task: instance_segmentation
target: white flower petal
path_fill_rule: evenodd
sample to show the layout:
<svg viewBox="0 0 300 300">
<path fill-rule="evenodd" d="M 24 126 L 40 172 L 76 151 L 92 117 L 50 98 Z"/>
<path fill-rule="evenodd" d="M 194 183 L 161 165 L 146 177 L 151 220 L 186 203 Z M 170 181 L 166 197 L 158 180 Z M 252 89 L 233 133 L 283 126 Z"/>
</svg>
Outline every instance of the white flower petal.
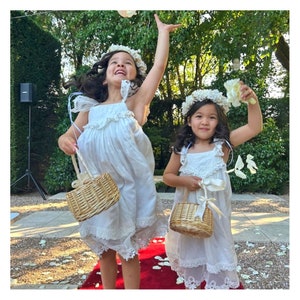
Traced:
<svg viewBox="0 0 300 300">
<path fill-rule="evenodd" d="M 236 170 L 241 170 L 244 166 L 244 164 L 240 155 L 239 155 L 236 162 L 235 167 Z"/>
<path fill-rule="evenodd" d="M 253 156 L 249 154 L 248 153 L 246 161 L 247 165 L 247 168 L 250 170 L 251 174 L 255 174 L 257 169 L 258 169 L 255 162 L 251 159 L 253 159 Z"/>
<path fill-rule="evenodd" d="M 164 259 L 160 256 L 155 256 L 154 258 L 160 261 L 164 261 Z"/>
<path fill-rule="evenodd" d="M 247 154 L 246 161 L 247 163 L 248 160 L 252 160 L 254 158 L 251 154 Z"/>
<path fill-rule="evenodd" d="M 247 177 L 243 172 L 239 170 L 235 170 L 235 172 L 236 176 L 237 176 L 243 179 L 246 179 Z"/>
<path fill-rule="evenodd" d="M 176 280 L 176 284 L 182 284 L 184 281 L 182 277 L 178 277 Z"/>
<path fill-rule="evenodd" d="M 224 87 L 226 88 L 228 101 L 229 102 L 233 105 L 231 106 L 237 107 L 241 105 L 240 100 L 240 80 L 239 78 L 237 79 L 233 79 L 229 80 L 224 83 Z"/>
</svg>

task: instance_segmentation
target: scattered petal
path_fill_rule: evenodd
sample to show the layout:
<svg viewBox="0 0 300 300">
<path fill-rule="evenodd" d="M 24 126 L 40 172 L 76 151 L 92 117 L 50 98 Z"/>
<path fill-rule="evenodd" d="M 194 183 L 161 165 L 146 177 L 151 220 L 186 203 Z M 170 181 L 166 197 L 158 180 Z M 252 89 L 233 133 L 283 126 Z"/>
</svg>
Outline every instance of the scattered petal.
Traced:
<svg viewBox="0 0 300 300">
<path fill-rule="evenodd" d="M 243 170 L 244 164 L 240 155 L 239 154 L 235 165 L 235 169 L 241 170 L 242 168 Z"/>
<path fill-rule="evenodd" d="M 46 244 L 46 240 L 42 239 L 41 241 L 40 239 L 39 246 L 40 244 L 43 248 Z"/>
<path fill-rule="evenodd" d="M 250 253 L 250 250 L 248 250 L 244 249 L 243 252 L 244 253 Z"/>
<path fill-rule="evenodd" d="M 250 277 L 250 275 L 245 274 L 241 274 L 241 277 L 244 279 L 249 279 Z"/>
<path fill-rule="evenodd" d="M 243 179 L 246 179 L 246 176 L 243 172 L 239 170 L 235 170 L 235 172 L 236 176 L 237 176 Z"/>
<path fill-rule="evenodd" d="M 38 264 L 34 263 L 28 262 L 30 263 L 24 263 L 23 266 L 26 266 L 33 267 L 37 265 Z"/>
<path fill-rule="evenodd" d="M 254 157 L 252 155 L 248 154 L 246 159 L 247 167 L 250 171 L 251 174 L 255 174 L 257 169 L 258 169 L 255 162 L 252 160 Z"/>
<path fill-rule="evenodd" d="M 184 281 L 185 280 L 181 277 L 177 277 L 176 282 L 176 284 L 182 284 Z"/>
<path fill-rule="evenodd" d="M 156 260 L 163 261 L 165 260 L 160 256 L 156 256 L 154 257 Z"/>
<path fill-rule="evenodd" d="M 250 267 L 249 266 L 248 270 L 251 271 L 253 275 L 256 275 L 260 273 L 254 269 Z"/>
<path fill-rule="evenodd" d="M 246 244 L 248 247 L 252 247 L 252 248 L 256 245 L 252 243 L 247 241 Z"/>
<path fill-rule="evenodd" d="M 245 280 L 246 285 L 247 284 L 254 283 L 257 281 L 249 280 Z"/>
<path fill-rule="evenodd" d="M 267 278 L 269 277 L 269 274 L 263 272 L 262 271 L 261 276 L 266 279 Z"/>
</svg>

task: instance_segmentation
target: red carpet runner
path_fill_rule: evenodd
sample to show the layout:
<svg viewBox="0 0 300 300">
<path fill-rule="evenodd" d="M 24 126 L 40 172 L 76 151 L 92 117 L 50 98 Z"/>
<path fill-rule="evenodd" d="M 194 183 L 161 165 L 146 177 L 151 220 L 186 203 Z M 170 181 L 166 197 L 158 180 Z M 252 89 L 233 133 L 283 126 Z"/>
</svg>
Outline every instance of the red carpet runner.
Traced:
<svg viewBox="0 0 300 300">
<path fill-rule="evenodd" d="M 164 238 L 156 238 L 151 241 L 148 247 L 139 251 L 141 268 L 141 282 L 140 289 L 185 289 L 184 285 L 177 276 L 176 272 L 172 271 L 165 253 Z M 101 282 L 100 269 L 99 263 L 97 263 L 92 271 L 86 280 L 78 289 L 103 289 Z M 118 272 L 116 285 L 117 289 L 124 289 L 124 285 L 122 277 L 122 272 L 120 264 L 118 264 Z M 205 286 L 205 281 L 200 285 L 203 290 Z M 244 289 L 241 283 L 239 289 Z"/>
</svg>

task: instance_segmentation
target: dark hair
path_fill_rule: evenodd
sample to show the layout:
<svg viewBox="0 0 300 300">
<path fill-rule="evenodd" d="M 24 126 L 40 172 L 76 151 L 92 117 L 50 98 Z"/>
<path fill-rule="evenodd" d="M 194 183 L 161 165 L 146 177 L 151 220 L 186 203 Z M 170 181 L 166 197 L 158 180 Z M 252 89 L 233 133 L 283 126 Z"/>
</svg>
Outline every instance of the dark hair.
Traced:
<svg viewBox="0 0 300 300">
<path fill-rule="evenodd" d="M 106 84 L 103 84 L 106 78 L 106 72 L 108 65 L 109 61 L 114 54 L 121 52 L 128 53 L 125 51 L 116 50 L 118 51 L 113 51 L 106 54 L 102 57 L 100 61 L 96 62 L 90 70 L 86 73 L 80 76 L 74 76 L 68 81 L 63 85 L 66 89 L 72 86 L 76 87 L 78 91 L 82 92 L 84 95 L 94 99 L 99 102 L 103 102 L 107 100 L 108 96 L 108 89 Z M 140 87 L 146 76 L 141 75 L 138 70 L 138 69 L 135 63 L 137 71 L 137 76 L 132 82 L 139 87 Z"/>
<path fill-rule="evenodd" d="M 227 118 L 224 109 L 220 106 L 211 100 L 207 99 L 205 100 L 196 102 L 192 105 L 187 113 L 184 118 L 184 124 L 180 128 L 177 135 L 176 140 L 174 144 L 173 151 L 176 153 L 180 153 L 183 146 L 187 147 L 189 144 L 194 145 L 195 141 L 195 136 L 191 128 L 188 124 L 188 122 L 192 115 L 201 107 L 208 104 L 213 104 L 215 107 L 217 112 L 218 122 L 215 134 L 211 138 L 210 144 L 211 142 L 212 144 L 215 138 L 225 140 L 230 143 L 230 130 Z M 226 142 L 226 146 L 228 146 L 227 144 Z"/>
</svg>

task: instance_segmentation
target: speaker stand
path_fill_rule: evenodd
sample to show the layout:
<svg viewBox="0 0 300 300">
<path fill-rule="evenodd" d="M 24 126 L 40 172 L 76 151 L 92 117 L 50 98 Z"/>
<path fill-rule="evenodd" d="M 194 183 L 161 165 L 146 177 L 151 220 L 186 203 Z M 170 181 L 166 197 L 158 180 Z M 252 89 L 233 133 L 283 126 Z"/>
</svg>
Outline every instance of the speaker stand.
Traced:
<svg viewBox="0 0 300 300">
<path fill-rule="evenodd" d="M 28 190 L 30 190 L 30 181 L 32 180 L 35 186 L 44 200 L 46 200 L 45 191 L 34 177 L 32 174 L 30 167 L 31 151 L 31 106 L 29 103 L 28 116 L 28 123 L 29 121 L 28 130 L 28 134 L 27 138 L 28 142 L 28 153 L 27 151 L 28 161 L 27 159 L 28 164 L 27 168 L 24 174 L 13 183 L 11 185 L 12 188 L 15 185 L 24 178 L 26 177 L 28 178 L 27 185 Z"/>
</svg>

